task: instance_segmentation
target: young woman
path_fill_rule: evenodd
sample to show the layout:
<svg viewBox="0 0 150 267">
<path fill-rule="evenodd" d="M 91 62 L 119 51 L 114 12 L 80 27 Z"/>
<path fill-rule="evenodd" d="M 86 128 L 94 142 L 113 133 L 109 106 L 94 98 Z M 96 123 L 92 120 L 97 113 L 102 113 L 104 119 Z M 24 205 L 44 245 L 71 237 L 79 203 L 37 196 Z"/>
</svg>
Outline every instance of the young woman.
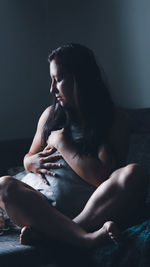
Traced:
<svg viewBox="0 0 150 267">
<path fill-rule="evenodd" d="M 131 224 L 138 211 L 139 206 L 144 202 L 147 184 L 147 174 L 138 164 L 125 165 L 128 149 L 129 135 L 127 119 L 124 113 L 114 106 L 107 88 L 103 81 L 101 72 L 90 49 L 78 44 L 71 44 L 60 47 L 52 52 L 49 57 L 51 82 L 50 92 L 54 95 L 54 104 L 44 111 L 39 120 L 37 130 L 28 154 L 24 157 L 24 166 L 29 173 L 21 182 L 11 177 L 5 176 L 0 179 L 0 205 L 14 222 L 22 227 L 20 238 L 21 243 L 25 244 L 44 239 L 63 241 L 77 246 L 90 247 L 102 241 L 111 239 L 115 241 L 118 239 L 118 233 L 117 224 L 123 226 Z"/>
</svg>

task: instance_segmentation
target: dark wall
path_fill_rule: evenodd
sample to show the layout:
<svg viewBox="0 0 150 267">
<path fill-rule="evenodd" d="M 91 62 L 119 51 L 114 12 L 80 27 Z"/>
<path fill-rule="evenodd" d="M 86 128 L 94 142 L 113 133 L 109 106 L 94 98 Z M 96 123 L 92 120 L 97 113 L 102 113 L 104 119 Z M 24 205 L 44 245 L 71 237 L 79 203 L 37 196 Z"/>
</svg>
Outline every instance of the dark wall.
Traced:
<svg viewBox="0 0 150 267">
<path fill-rule="evenodd" d="M 87 45 L 94 51 L 98 61 L 104 68 L 113 98 L 116 103 L 124 107 L 146 107 L 150 106 L 150 48 L 150 37 L 149 33 L 150 17 L 150 0 L 139 1 L 135 0 L 128 0 L 124 1 L 120 0 L 81 0 L 72 1 L 68 0 L 55 1 L 47 0 L 0 0 L 0 7 L 0 91 L 0 140 L 6 140 L 33 136 L 36 128 L 37 121 L 41 113 L 50 104 L 49 85 L 50 81 L 49 76 L 49 67 L 47 61 L 48 52 L 65 42 L 78 42 Z"/>
<path fill-rule="evenodd" d="M 37 121 L 41 113 L 50 103 L 49 92 L 49 72 L 47 60 L 48 52 L 46 48 L 47 28 L 46 14 L 47 8 L 43 1 L 37 0 L 26 1 L 12 0 L 2 0 L 0 3 L 0 20 L 1 30 L 0 53 L 0 123 L 1 127 L 0 136 L 0 140 L 20 138 L 29 137 L 33 135 L 35 131 Z"/>
</svg>

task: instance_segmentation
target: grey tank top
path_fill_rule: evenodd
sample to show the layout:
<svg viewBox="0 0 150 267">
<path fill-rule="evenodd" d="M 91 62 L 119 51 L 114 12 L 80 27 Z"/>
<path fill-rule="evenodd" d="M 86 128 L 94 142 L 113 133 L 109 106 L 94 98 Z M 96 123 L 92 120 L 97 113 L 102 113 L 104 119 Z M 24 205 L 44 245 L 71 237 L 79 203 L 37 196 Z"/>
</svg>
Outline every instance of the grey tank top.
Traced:
<svg viewBox="0 0 150 267">
<path fill-rule="evenodd" d="M 73 218 L 79 214 L 82 210 L 90 197 L 96 188 L 85 181 L 76 174 L 63 158 L 56 160 L 56 163 L 60 163 L 64 166 L 62 168 L 50 170 L 56 173 L 56 178 L 50 175 L 46 175 L 46 179 L 47 179 L 50 185 L 44 184 L 38 175 L 33 173 L 29 173 L 23 177 L 22 181 L 26 183 L 31 186 L 45 195 L 48 200 L 51 204 L 53 206 L 58 210 L 68 217 Z M 57 154 L 57 151 L 53 154 Z"/>
</svg>

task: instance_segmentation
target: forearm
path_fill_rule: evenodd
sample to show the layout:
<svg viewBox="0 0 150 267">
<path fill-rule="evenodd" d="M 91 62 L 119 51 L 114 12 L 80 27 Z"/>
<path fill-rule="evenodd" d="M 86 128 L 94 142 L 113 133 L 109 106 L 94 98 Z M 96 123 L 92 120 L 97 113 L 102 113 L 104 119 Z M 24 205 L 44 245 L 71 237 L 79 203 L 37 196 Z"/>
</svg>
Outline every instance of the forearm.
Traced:
<svg viewBox="0 0 150 267">
<path fill-rule="evenodd" d="M 33 155 L 29 153 L 25 155 L 23 163 L 24 163 L 24 167 L 26 171 L 31 172 L 33 172 L 32 165 L 33 165 L 32 162 L 32 157 Z"/>
<path fill-rule="evenodd" d="M 98 187 L 103 181 L 107 179 L 109 175 L 109 171 L 106 166 L 104 167 L 100 160 L 91 157 L 85 156 L 81 156 L 77 154 L 75 149 L 69 144 L 63 140 L 63 142 L 59 142 L 59 143 L 57 146 L 58 151 L 60 152 L 62 156 L 72 169 L 83 179 L 94 186 Z"/>
</svg>

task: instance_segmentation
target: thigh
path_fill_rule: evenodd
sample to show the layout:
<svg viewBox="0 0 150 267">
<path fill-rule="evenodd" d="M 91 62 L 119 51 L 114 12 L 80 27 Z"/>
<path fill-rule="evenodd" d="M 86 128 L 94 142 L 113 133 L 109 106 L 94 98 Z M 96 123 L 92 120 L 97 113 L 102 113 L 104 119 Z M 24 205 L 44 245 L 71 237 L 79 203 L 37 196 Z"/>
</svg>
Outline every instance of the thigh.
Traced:
<svg viewBox="0 0 150 267">
<path fill-rule="evenodd" d="M 130 164 L 113 172 L 109 178 L 98 187 L 89 200 L 83 210 L 74 220 L 80 224 L 84 227 L 89 230 L 93 230 L 104 224 L 107 220 L 112 220 L 116 222 L 121 225 L 126 225 L 132 223 L 138 213 L 140 208 L 143 204 L 146 196 L 148 178 L 147 174 L 143 168 L 136 164 Z"/>
</svg>

